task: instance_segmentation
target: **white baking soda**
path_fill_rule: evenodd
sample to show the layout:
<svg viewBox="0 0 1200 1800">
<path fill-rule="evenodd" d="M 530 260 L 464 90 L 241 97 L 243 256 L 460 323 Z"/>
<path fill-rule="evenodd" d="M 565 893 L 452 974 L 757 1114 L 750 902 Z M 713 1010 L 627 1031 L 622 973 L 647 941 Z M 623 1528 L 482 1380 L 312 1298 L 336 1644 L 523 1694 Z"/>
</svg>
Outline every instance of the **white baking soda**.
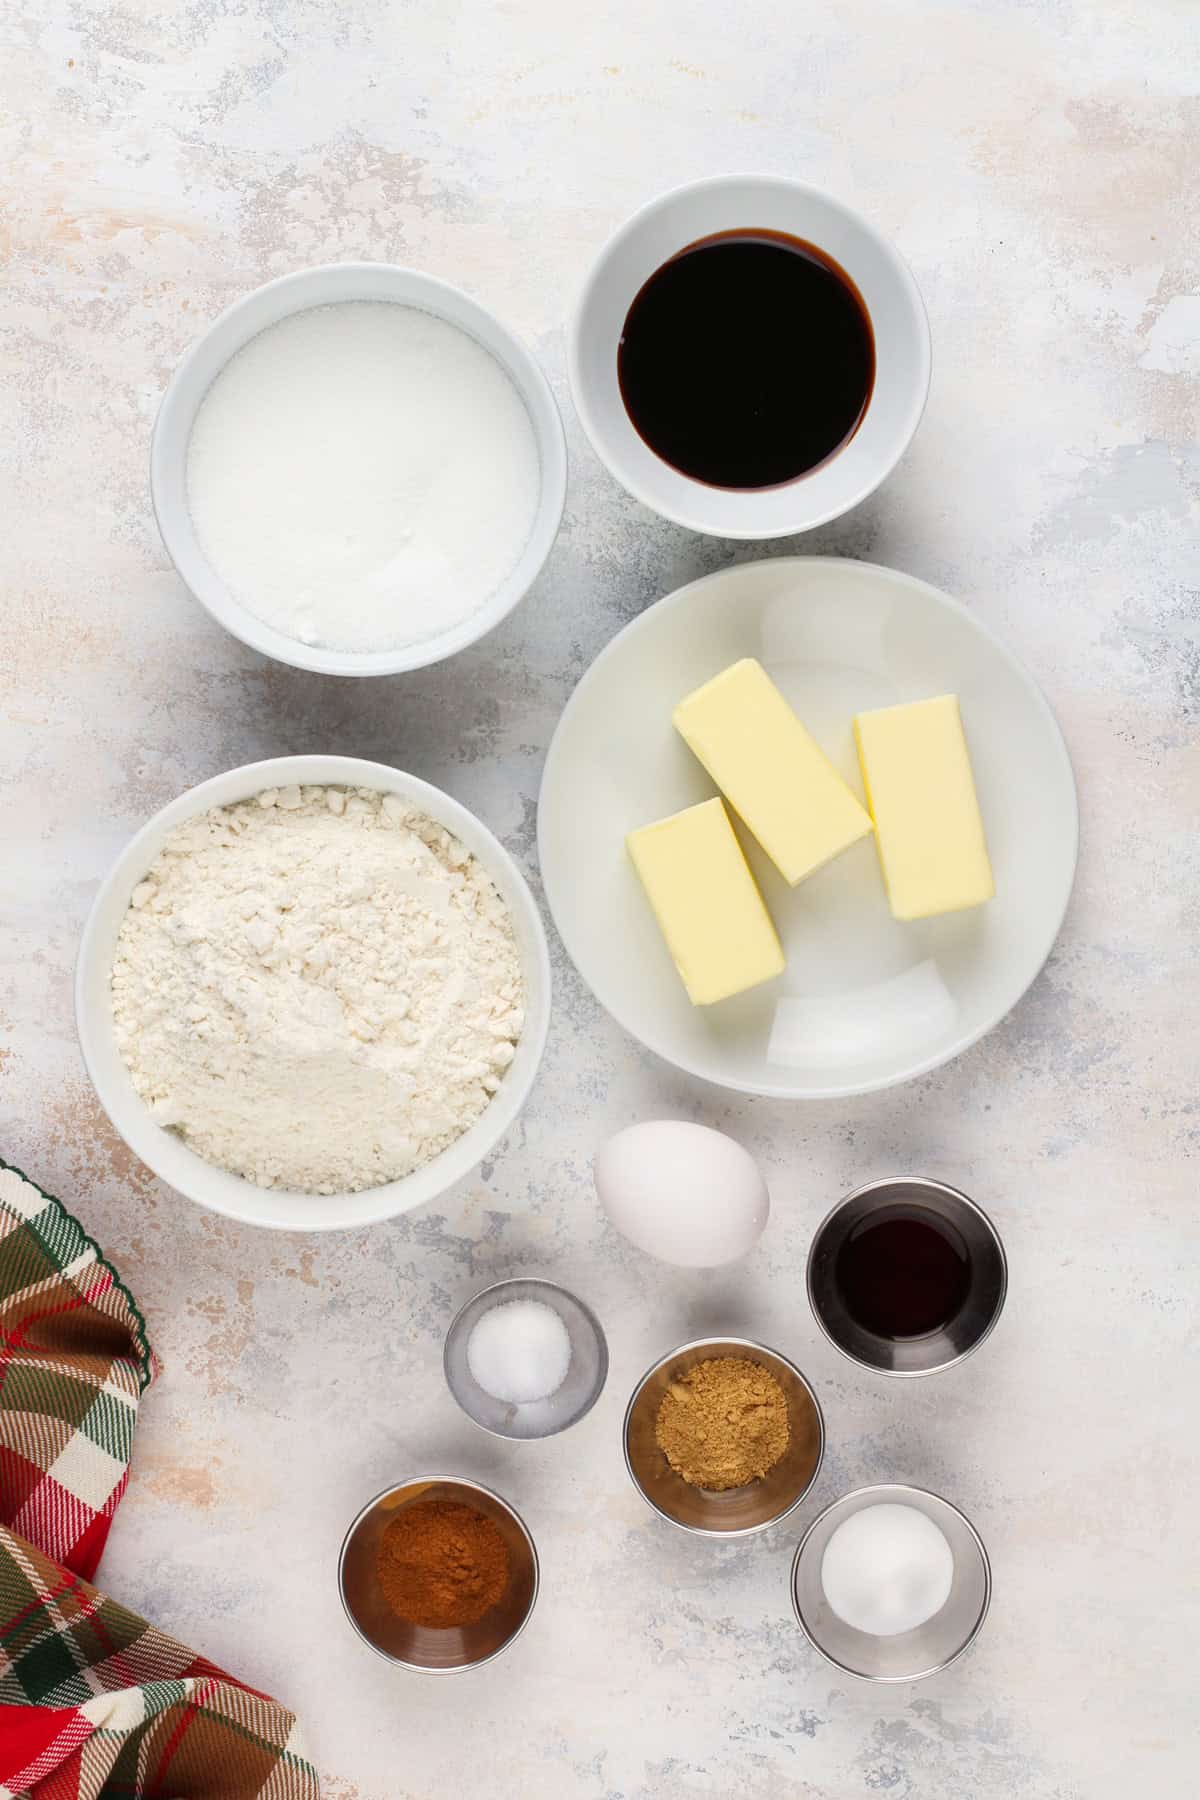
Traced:
<svg viewBox="0 0 1200 1800">
<path fill-rule="evenodd" d="M 935 1616 L 947 1602 L 953 1586 L 954 1560 L 950 1544 L 937 1524 L 912 1505 L 881 1501 L 850 1516 L 832 1534 L 822 1556 L 821 1581 L 827 1601 L 835 1614 L 851 1627 L 879 1638 L 911 1631 Z"/>
<path fill-rule="evenodd" d="M 350 651 L 395 649 L 423 641 L 471 617 L 513 572 L 530 537 L 540 498 L 539 450 L 529 414 L 509 375 L 484 347 L 447 320 L 398 303 L 354 301 L 308 308 L 266 328 L 236 353 L 216 378 L 199 408 L 190 437 L 187 467 L 188 503 L 199 546 L 228 591 L 258 619 L 302 643 Z"/>
</svg>

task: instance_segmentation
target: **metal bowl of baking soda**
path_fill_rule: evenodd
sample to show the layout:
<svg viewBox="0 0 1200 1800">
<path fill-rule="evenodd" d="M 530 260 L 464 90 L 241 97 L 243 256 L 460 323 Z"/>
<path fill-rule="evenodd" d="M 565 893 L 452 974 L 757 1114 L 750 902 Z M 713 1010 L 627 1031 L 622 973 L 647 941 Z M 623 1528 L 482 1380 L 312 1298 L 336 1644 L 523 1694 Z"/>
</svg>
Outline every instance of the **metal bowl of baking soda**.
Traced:
<svg viewBox="0 0 1200 1800">
<path fill-rule="evenodd" d="M 905 1484 L 887 1483 L 860 1488 L 837 1499 L 812 1522 L 795 1553 L 791 1578 L 793 1606 L 798 1623 L 814 1649 L 843 1672 L 863 1680 L 882 1683 L 912 1682 L 942 1672 L 972 1645 L 986 1619 L 991 1597 L 991 1571 L 986 1549 L 977 1531 L 959 1509 L 937 1494 Z M 844 1528 L 878 1516 L 882 1513 L 917 1513 L 944 1538 L 951 1569 L 943 1604 L 911 1628 L 880 1635 L 853 1624 L 833 1609 L 827 1587 L 826 1551 Z M 866 1578 L 863 1549 L 856 1543 L 859 1580 Z"/>
</svg>

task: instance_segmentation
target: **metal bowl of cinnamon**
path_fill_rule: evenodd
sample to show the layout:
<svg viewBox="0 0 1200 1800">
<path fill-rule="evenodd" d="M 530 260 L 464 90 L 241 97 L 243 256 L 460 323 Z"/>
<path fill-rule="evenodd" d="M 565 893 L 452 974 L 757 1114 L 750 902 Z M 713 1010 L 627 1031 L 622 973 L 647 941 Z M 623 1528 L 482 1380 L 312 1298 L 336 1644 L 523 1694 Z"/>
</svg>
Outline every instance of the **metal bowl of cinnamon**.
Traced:
<svg viewBox="0 0 1200 1800">
<path fill-rule="evenodd" d="M 478 1667 L 499 1655 L 520 1635 L 532 1611 L 539 1588 L 539 1561 L 533 1539 L 516 1510 L 489 1488 L 463 1477 L 422 1474 L 386 1490 L 367 1503 L 348 1529 L 339 1557 L 338 1576 L 342 1603 L 353 1628 L 374 1651 L 394 1663 L 422 1672 L 447 1673 Z"/>
<path fill-rule="evenodd" d="M 686 1343 L 658 1361 L 636 1385 L 624 1423 L 624 1452 L 629 1475 L 645 1499 L 664 1519 L 694 1534 L 725 1538 L 764 1530 L 798 1507 L 816 1479 L 824 1455 L 824 1421 L 816 1395 L 802 1372 L 784 1356 L 753 1340 L 711 1337 Z"/>
</svg>

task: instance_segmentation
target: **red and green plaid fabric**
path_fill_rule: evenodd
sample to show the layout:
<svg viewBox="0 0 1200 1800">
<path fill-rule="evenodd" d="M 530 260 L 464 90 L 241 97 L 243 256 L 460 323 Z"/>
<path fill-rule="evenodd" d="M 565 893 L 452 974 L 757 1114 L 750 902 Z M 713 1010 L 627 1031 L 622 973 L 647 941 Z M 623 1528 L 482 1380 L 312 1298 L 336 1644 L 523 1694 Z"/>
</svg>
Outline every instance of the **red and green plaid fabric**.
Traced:
<svg viewBox="0 0 1200 1800">
<path fill-rule="evenodd" d="M 61 1205 L 0 1160 L 0 1800 L 320 1800 L 316 1773 L 304 1754 L 294 1716 L 98 1592 L 89 1582 L 126 1483 L 137 1404 L 157 1372 L 138 1308 L 98 1249 Z"/>
<path fill-rule="evenodd" d="M 0 1521 L 69 1569 L 89 1577 L 95 1571 L 114 1513 L 126 1486 L 137 1406 L 157 1372 L 142 1319 L 131 1297 L 75 1219 L 17 1171 L 0 1162 Z"/>
</svg>

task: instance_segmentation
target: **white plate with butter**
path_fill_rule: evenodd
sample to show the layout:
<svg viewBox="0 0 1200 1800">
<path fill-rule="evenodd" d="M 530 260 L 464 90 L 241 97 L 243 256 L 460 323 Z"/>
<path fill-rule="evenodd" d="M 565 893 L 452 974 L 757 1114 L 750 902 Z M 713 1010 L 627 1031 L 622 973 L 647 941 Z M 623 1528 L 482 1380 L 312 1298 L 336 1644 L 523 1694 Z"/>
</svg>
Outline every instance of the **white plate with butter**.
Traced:
<svg viewBox="0 0 1200 1800">
<path fill-rule="evenodd" d="M 539 805 L 539 850 L 547 900 L 566 948 L 596 997 L 633 1036 L 673 1065 L 725 1088 L 782 1098 L 835 1098 L 886 1088 L 934 1069 L 974 1043 L 1005 1016 L 1039 973 L 1063 921 L 1075 871 L 1079 825 L 1074 779 L 1063 737 L 1044 697 L 1025 669 L 965 608 L 920 580 L 880 566 L 832 558 L 778 558 L 736 566 L 678 589 L 628 625 L 598 657 L 569 700 L 548 752 Z M 791 887 L 730 807 L 734 826 L 783 948 L 784 972 L 726 1000 L 692 1005 L 626 847 L 628 834 L 715 797 L 719 789 L 672 723 L 673 710 L 696 689 L 743 658 L 757 659 L 860 802 L 865 798 L 852 726 L 856 713 L 949 695 L 958 697 L 995 884 L 995 896 L 983 904 L 929 918 L 899 920 L 889 906 L 873 831 Z"/>
</svg>

